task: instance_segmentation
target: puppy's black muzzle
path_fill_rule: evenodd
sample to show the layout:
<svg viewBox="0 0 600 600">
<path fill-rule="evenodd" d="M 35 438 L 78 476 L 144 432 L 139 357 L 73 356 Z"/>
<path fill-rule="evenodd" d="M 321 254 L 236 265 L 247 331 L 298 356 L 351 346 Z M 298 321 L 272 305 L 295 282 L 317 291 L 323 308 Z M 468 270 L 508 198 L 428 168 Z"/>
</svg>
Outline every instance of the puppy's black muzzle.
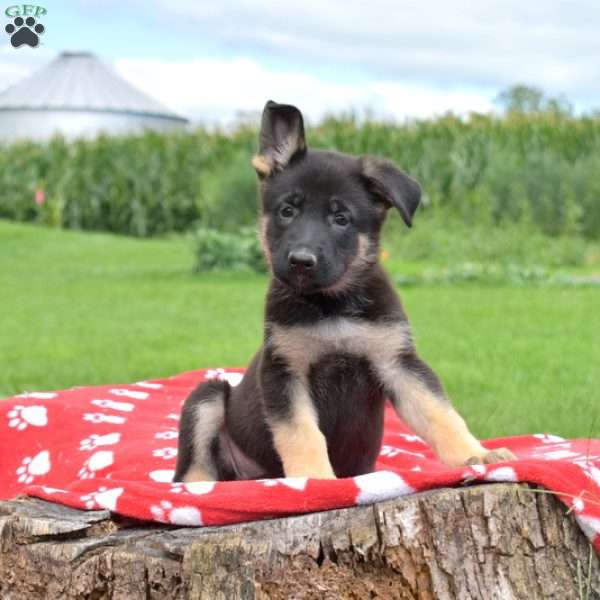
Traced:
<svg viewBox="0 0 600 600">
<path fill-rule="evenodd" d="M 306 247 L 301 247 L 290 250 L 287 256 L 286 274 L 285 280 L 295 288 L 307 292 L 314 291 L 320 287 L 320 281 L 321 277 L 320 270 L 320 264 L 316 254 Z"/>
<path fill-rule="evenodd" d="M 329 226 L 321 222 L 310 213 L 297 218 L 291 226 L 287 228 L 284 238 L 273 253 L 273 272 L 278 279 L 301 294 L 310 294 L 315 293 L 332 285 L 343 275 L 345 268 L 344 262 L 337 257 L 334 248 L 334 244 Z"/>
<path fill-rule="evenodd" d="M 291 269 L 296 273 L 300 274 L 315 269 L 317 265 L 317 258 L 315 254 L 306 249 L 298 249 L 290 252 L 288 256 L 288 263 Z"/>
</svg>

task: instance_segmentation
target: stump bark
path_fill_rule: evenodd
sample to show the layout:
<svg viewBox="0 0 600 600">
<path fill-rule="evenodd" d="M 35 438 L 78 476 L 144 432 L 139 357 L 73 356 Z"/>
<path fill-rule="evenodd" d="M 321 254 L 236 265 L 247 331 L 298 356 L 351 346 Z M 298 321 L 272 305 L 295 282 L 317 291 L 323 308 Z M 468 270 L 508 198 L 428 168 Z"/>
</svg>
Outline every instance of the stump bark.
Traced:
<svg viewBox="0 0 600 600">
<path fill-rule="evenodd" d="M 459 489 L 438 490 L 373 505 L 218 528 L 176 528 L 136 523 L 118 518 L 107 511 L 79 511 L 33 499 L 0 502 L 0 599 L 67 599 L 255 599 L 459 599 L 508 600 L 559 599 L 596 600 L 600 598 L 600 561 L 564 505 L 552 496 L 515 484 L 488 484 Z"/>
</svg>

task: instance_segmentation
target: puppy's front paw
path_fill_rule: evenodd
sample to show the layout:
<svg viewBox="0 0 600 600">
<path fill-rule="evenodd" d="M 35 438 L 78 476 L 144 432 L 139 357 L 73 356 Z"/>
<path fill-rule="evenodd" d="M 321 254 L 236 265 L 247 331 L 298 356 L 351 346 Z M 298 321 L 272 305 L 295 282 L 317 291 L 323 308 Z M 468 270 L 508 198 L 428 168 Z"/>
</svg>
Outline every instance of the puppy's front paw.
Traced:
<svg viewBox="0 0 600 600">
<path fill-rule="evenodd" d="M 337 477 L 333 471 L 327 471 L 329 472 L 324 472 L 314 475 L 313 475 L 309 477 L 320 479 L 337 479 Z"/>
<path fill-rule="evenodd" d="M 216 475 L 210 473 L 206 470 L 198 466 L 189 469 L 186 473 L 180 480 L 185 483 L 189 483 L 209 481 L 214 481 L 217 479 Z"/>
<path fill-rule="evenodd" d="M 335 479 L 337 478 L 335 474 L 331 468 L 315 468 L 307 467 L 291 471 L 286 471 L 285 476 L 288 477 L 305 477 L 311 479 Z"/>
<path fill-rule="evenodd" d="M 507 461 L 517 460 L 517 458 L 508 448 L 497 448 L 499 449 L 492 450 L 481 456 L 474 456 L 468 459 L 465 463 L 466 465 L 487 464 L 492 464 Z"/>
</svg>

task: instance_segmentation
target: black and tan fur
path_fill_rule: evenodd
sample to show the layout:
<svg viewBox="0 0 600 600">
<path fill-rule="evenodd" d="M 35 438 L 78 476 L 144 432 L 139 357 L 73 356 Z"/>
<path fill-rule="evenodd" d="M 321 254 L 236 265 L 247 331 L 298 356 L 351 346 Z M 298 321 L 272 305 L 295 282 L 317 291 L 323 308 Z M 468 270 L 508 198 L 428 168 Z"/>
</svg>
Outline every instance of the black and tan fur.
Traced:
<svg viewBox="0 0 600 600">
<path fill-rule="evenodd" d="M 268 102 L 263 113 L 259 154 L 252 160 L 260 181 L 259 235 L 272 276 L 266 302 L 264 344 L 252 361 L 240 385 L 232 389 L 225 380 L 202 383 L 185 402 L 181 420 L 176 481 L 248 479 L 262 477 L 299 476 L 322 478 L 354 476 L 372 471 L 381 446 L 385 398 L 389 398 L 402 419 L 434 449 L 440 459 L 448 465 L 498 461 L 514 458 L 508 450 L 488 451 L 475 439 L 448 400 L 437 376 L 417 354 L 405 312 L 378 260 L 380 230 L 389 208 L 396 208 L 409 227 L 420 200 L 420 185 L 388 161 L 373 157 L 357 157 L 306 148 L 302 115 L 295 107 Z"/>
</svg>

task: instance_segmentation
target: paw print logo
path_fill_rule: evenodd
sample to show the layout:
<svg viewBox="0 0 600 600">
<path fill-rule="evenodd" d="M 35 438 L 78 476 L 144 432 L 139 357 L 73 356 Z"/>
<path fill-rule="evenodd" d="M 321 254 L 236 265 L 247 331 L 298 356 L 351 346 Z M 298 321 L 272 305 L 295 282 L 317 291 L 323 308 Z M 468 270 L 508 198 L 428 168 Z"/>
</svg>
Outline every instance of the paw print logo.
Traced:
<svg viewBox="0 0 600 600">
<path fill-rule="evenodd" d="M 83 451 L 93 450 L 100 446 L 112 445 L 116 444 L 120 441 L 121 433 L 111 433 L 104 435 L 92 434 L 88 437 L 80 441 L 80 450 Z"/>
<path fill-rule="evenodd" d="M 38 46 L 39 42 L 39 35 L 43 34 L 45 30 L 44 26 L 40 23 L 36 23 L 36 20 L 30 16 L 25 20 L 19 16 L 14 19 L 13 23 L 7 24 L 5 28 L 6 33 L 11 36 L 10 40 L 13 47 L 17 48 L 23 45 L 27 45 L 33 48 Z"/>
<path fill-rule="evenodd" d="M 96 472 L 112 465 L 114 460 L 114 452 L 105 450 L 103 451 L 99 451 L 93 454 L 90 458 L 85 461 L 82 467 L 78 472 L 78 477 L 81 479 L 91 479 L 95 477 Z"/>
<path fill-rule="evenodd" d="M 156 449 L 152 452 L 154 457 L 161 458 L 165 460 L 169 460 L 175 458 L 177 455 L 177 448 L 171 447 L 166 447 L 164 448 Z"/>
<path fill-rule="evenodd" d="M 48 420 L 46 407 L 42 406 L 30 406 L 16 405 L 6 414 L 9 420 L 8 427 L 17 429 L 19 431 L 23 431 L 29 426 L 43 427 L 47 425 Z"/>
<path fill-rule="evenodd" d="M 107 509 L 113 511 L 116 509 L 116 504 L 118 499 L 124 491 L 124 488 L 115 488 L 109 489 L 102 485 L 97 491 L 84 495 L 80 497 L 85 504 L 86 509 L 90 510 L 98 507 Z"/>
<path fill-rule="evenodd" d="M 18 467 L 16 471 L 19 483 L 30 484 L 36 477 L 45 475 L 50 471 L 51 467 L 50 456 L 49 452 L 45 450 L 32 457 L 25 457 L 22 462 L 21 466 Z"/>
</svg>

